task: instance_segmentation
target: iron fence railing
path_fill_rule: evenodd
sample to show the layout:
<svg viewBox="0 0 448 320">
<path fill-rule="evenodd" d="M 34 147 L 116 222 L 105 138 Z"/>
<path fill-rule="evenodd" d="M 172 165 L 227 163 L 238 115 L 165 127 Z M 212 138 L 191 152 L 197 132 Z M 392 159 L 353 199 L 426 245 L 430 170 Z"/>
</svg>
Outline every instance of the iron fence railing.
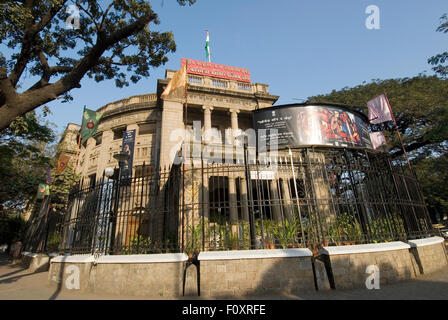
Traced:
<svg viewBox="0 0 448 320">
<path fill-rule="evenodd" d="M 404 164 L 394 163 L 387 154 L 358 149 L 304 148 L 289 154 L 280 152 L 276 158 L 253 162 L 240 161 L 224 164 L 210 164 L 202 161 L 156 170 L 150 166 L 143 166 L 130 178 L 110 179 L 104 176 L 93 185 L 75 187 L 70 194 L 67 211 L 64 218 L 59 248 L 61 252 L 103 254 L 140 254 L 162 252 L 193 252 L 209 250 L 303 247 L 314 249 L 330 245 L 341 245 L 404 240 L 432 235 L 437 232 L 433 230 L 416 177 Z"/>
</svg>

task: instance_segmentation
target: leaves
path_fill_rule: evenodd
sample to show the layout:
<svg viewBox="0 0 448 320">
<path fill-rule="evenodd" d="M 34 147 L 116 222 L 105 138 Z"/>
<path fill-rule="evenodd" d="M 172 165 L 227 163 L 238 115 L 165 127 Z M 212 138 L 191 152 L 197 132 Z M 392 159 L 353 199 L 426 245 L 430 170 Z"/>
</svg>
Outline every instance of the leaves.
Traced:
<svg viewBox="0 0 448 320">
<path fill-rule="evenodd" d="M 54 153 L 54 146 L 50 145 L 55 139 L 55 135 L 47 123 L 42 123 L 42 119 L 33 112 L 16 119 L 8 129 L 1 131 L 0 140 L 0 175 L 2 178 L 2 183 L 0 186 L 0 211 L 8 209 L 20 209 L 24 207 L 27 201 L 34 197 L 37 191 L 37 184 L 45 182 L 45 173 L 50 164 L 51 159 Z"/>
<path fill-rule="evenodd" d="M 448 51 L 438 54 L 428 59 L 428 63 L 434 66 L 433 70 L 443 78 L 446 79 L 448 75 Z M 440 26 L 437 28 L 437 32 L 448 33 L 448 15 L 446 14 L 445 14 L 440 18 L 441 22 Z"/>
<path fill-rule="evenodd" d="M 168 60 L 167 55 L 176 50 L 173 33 L 152 31 L 149 23 L 160 24 L 159 18 L 147 0 L 115 0 L 98 2 L 90 0 L 65 1 L 59 0 L 37 1 L 9 2 L 0 4 L 0 43 L 12 49 L 8 53 L 0 55 L 0 117 L 0 129 L 5 128 L 17 117 L 59 97 L 63 97 L 63 103 L 72 99 L 68 91 L 74 88 L 79 88 L 81 79 L 86 76 L 98 82 L 106 80 L 114 80 L 117 87 L 124 87 L 150 76 L 150 70 L 165 64 Z M 26 69 L 32 76 L 36 76 L 40 79 L 29 88 L 20 89 L 20 80 Z M 74 3 L 79 11 L 79 18 L 66 8 Z M 68 28 L 66 23 L 71 23 L 75 19 L 79 19 L 79 28 Z M 180 5 L 192 5 L 196 0 L 177 0 Z"/>
</svg>

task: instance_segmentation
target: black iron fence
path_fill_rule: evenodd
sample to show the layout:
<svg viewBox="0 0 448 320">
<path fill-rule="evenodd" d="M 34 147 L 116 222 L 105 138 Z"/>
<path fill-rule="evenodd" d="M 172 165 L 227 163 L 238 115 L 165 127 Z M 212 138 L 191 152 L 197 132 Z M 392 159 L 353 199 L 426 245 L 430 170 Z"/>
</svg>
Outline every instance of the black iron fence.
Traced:
<svg viewBox="0 0 448 320">
<path fill-rule="evenodd" d="M 136 170 L 131 178 L 108 178 L 104 176 L 95 183 L 86 187 L 77 186 L 72 190 L 64 220 L 59 248 L 61 252 L 103 254 L 138 254 L 168 252 L 195 252 L 207 250 L 221 250 L 269 248 L 306 247 L 317 249 L 322 246 L 394 241 L 427 236 L 434 234 L 417 180 L 406 164 L 394 163 L 387 154 L 355 149 L 306 148 L 251 163 L 243 161 L 224 164 L 210 164 L 200 160 L 160 170 L 144 165 Z"/>
<path fill-rule="evenodd" d="M 24 238 L 22 251 L 37 252 L 58 252 L 60 249 L 60 245 L 62 241 L 62 229 L 63 231 L 65 213 L 55 209 L 51 202 L 51 196 L 45 196 L 44 199 L 37 201 L 31 214 L 29 219 L 26 224 L 26 230 Z"/>
</svg>

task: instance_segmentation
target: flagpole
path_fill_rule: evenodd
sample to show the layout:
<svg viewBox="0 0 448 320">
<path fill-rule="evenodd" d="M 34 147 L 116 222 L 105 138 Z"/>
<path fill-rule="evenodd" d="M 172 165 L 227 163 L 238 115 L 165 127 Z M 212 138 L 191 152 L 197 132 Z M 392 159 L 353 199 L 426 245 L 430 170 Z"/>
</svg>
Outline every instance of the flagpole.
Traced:
<svg viewBox="0 0 448 320">
<path fill-rule="evenodd" d="M 398 129 L 397 123 L 392 111 L 390 103 L 387 97 L 386 93 L 384 93 L 384 95 L 386 99 L 388 105 L 389 111 L 392 117 L 393 121 L 395 125 L 396 130 L 398 134 L 399 139 L 406 159 L 409 167 L 412 173 L 412 167 L 410 163 L 409 159 L 407 155 L 400 132 Z"/>
</svg>

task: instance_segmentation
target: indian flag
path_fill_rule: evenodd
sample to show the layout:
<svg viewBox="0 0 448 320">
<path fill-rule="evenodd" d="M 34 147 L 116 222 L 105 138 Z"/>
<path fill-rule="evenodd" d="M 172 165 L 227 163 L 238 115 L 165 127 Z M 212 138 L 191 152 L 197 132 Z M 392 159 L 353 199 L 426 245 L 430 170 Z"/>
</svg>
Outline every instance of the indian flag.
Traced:
<svg viewBox="0 0 448 320">
<path fill-rule="evenodd" d="M 209 39 L 209 33 L 210 32 L 206 31 L 207 32 L 205 48 L 206 52 L 206 59 L 209 61 L 207 62 L 211 62 L 210 50 Z"/>
</svg>

